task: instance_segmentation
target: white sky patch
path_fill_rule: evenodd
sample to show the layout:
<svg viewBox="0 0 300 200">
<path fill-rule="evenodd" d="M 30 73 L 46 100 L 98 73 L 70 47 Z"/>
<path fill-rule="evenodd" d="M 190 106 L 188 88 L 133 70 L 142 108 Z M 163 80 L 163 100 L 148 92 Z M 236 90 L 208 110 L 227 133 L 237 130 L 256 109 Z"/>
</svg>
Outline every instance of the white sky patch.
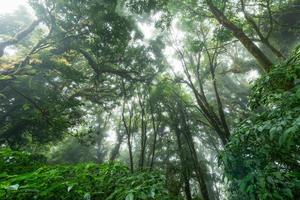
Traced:
<svg viewBox="0 0 300 200">
<path fill-rule="evenodd" d="M 182 42 L 182 41 L 184 38 L 186 34 L 186 33 L 179 29 L 178 26 L 179 23 L 178 18 L 176 18 L 172 21 L 171 26 L 171 32 L 172 36 L 170 37 L 172 37 L 178 42 Z"/>
<path fill-rule="evenodd" d="M 18 51 L 16 48 L 12 47 L 7 47 L 4 51 L 5 55 L 10 56 L 11 56 L 15 55 Z"/>
<path fill-rule="evenodd" d="M 117 136 L 115 130 L 109 129 L 108 129 L 106 133 L 107 138 L 106 136 L 105 141 L 106 141 L 111 144 L 112 144 L 116 143 L 117 139 Z"/>
<path fill-rule="evenodd" d="M 166 58 L 168 62 L 171 66 L 174 73 L 177 74 L 183 72 L 182 67 L 181 60 L 180 62 L 178 58 L 177 58 L 175 49 L 171 46 L 167 46 L 164 50 L 163 52 L 166 57 Z"/>
<path fill-rule="evenodd" d="M 143 35 L 144 33 L 144 37 L 147 41 L 148 40 L 154 37 L 155 29 L 156 31 L 155 26 L 155 24 L 153 23 L 143 22 L 143 23 L 141 22 L 139 23 L 138 24 L 139 29 L 142 31 Z"/>
<path fill-rule="evenodd" d="M 256 70 L 249 70 L 251 71 L 247 72 L 246 78 L 248 82 L 252 82 L 259 78 L 259 76 L 260 76 L 258 71 Z"/>
<path fill-rule="evenodd" d="M 184 46 L 183 39 L 184 39 L 186 34 L 178 28 L 177 23 L 178 25 L 178 19 L 176 19 L 172 21 L 170 30 L 170 34 L 168 38 L 169 42 L 163 52 L 168 62 L 171 65 L 172 69 L 172 73 L 173 71 L 176 75 L 183 74 L 183 70 L 181 61 L 178 59 L 176 51 L 178 50 L 182 50 L 183 46 Z"/>
<path fill-rule="evenodd" d="M 14 12 L 19 6 L 23 6 L 27 8 L 30 13 L 33 13 L 33 11 L 31 7 L 29 5 L 27 0 L 0 0 L 0 15 L 1 15 Z"/>
<path fill-rule="evenodd" d="M 27 10 L 32 16 L 32 17 L 36 16 L 34 15 L 34 11 L 29 5 L 27 0 L 0 0 L 0 15 L 4 15 L 12 13 L 16 11 L 20 6 L 24 6 Z M 9 47 L 5 49 L 4 53 L 8 56 L 12 56 L 16 54 L 17 52 L 17 50 L 13 47 Z"/>
<path fill-rule="evenodd" d="M 185 33 L 179 29 L 177 25 L 178 23 L 178 19 L 176 19 L 172 21 L 171 27 L 170 36 L 168 40 L 170 40 L 169 44 L 167 44 L 165 50 L 164 48 L 163 52 L 168 62 L 171 66 L 172 67 L 171 71 L 168 72 L 172 74 L 174 73 L 176 74 L 183 73 L 181 62 L 177 57 L 176 54 L 176 48 L 182 48 L 183 44 L 182 40 L 184 39 L 185 35 Z M 146 41 L 156 37 L 157 31 L 155 24 L 160 18 L 162 13 L 156 13 L 148 20 L 141 22 L 137 22 L 137 24 L 139 28 L 143 34 Z"/>
<path fill-rule="evenodd" d="M 138 22 L 137 24 L 139 28 L 142 32 L 144 34 L 144 38 L 147 40 L 149 40 L 155 37 L 156 29 L 155 24 L 160 18 L 162 14 L 163 13 L 157 12 L 159 13 L 154 14 L 151 18 L 147 20 L 142 22 L 143 21 Z"/>
</svg>

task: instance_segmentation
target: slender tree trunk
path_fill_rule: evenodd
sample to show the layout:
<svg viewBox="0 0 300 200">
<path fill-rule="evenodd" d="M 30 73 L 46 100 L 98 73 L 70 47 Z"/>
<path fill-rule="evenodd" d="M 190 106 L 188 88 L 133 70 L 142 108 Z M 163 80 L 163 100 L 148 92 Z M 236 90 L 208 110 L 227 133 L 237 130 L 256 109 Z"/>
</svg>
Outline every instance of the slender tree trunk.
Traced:
<svg viewBox="0 0 300 200">
<path fill-rule="evenodd" d="M 153 108 L 153 106 L 150 102 L 150 109 L 151 115 L 152 125 L 154 137 L 153 141 L 152 150 L 151 159 L 150 166 L 150 170 L 152 170 L 153 169 L 155 154 L 156 147 L 158 127 L 156 126 L 154 113 Z"/>
<path fill-rule="evenodd" d="M 206 2 L 211 12 L 215 17 L 221 25 L 222 25 L 226 28 L 231 31 L 231 32 L 244 46 L 255 58 L 260 65 L 264 70 L 268 72 L 271 68 L 273 64 L 270 60 L 259 48 L 245 33 L 242 29 L 238 27 L 225 16 L 222 11 L 219 10 L 214 4 L 212 0 L 206 0 Z"/>
<path fill-rule="evenodd" d="M 192 87 L 196 100 L 197 104 L 203 113 L 205 118 L 206 118 L 209 123 L 213 128 L 214 129 L 221 140 L 223 145 L 226 145 L 228 141 L 228 137 L 227 137 L 225 132 L 224 132 L 220 126 L 220 124 L 219 120 L 217 116 L 211 108 L 210 106 L 208 107 L 207 107 L 201 102 L 201 98 L 198 94 L 195 88 L 193 89 Z"/>
<path fill-rule="evenodd" d="M 200 162 L 199 162 L 193 139 L 191 134 L 189 125 L 188 125 L 186 120 L 187 120 L 182 106 L 180 106 L 181 117 L 183 128 L 184 129 L 180 131 L 183 133 L 190 151 L 190 155 L 191 154 L 194 167 L 196 173 L 196 177 L 200 187 L 200 190 L 204 199 L 205 200 L 210 200 L 209 194 L 208 192 L 207 183 L 206 185 L 204 174 L 201 168 Z"/>
<path fill-rule="evenodd" d="M 184 174 L 183 176 L 184 182 L 184 188 L 186 196 L 186 199 L 188 200 L 192 200 L 191 190 L 190 189 L 190 185 L 188 177 Z"/>
<path fill-rule="evenodd" d="M 186 197 L 187 200 L 192 200 L 192 195 L 191 193 L 189 180 L 188 173 L 188 169 L 185 164 L 186 162 L 186 161 L 183 150 L 180 136 L 180 132 L 177 130 L 176 129 L 175 131 L 175 135 L 176 133 L 178 147 L 180 159 L 181 161 L 181 169 L 184 182 L 184 189 Z M 177 125 L 176 126 L 175 124 L 176 128 L 177 129 Z"/>
<path fill-rule="evenodd" d="M 217 177 L 215 173 L 213 173 L 211 176 L 211 184 L 210 182 L 212 189 L 211 194 L 212 192 L 216 200 L 220 200 L 220 193 L 219 189 L 216 184 L 217 180 L 217 178 L 215 177 Z M 215 170 L 216 165 L 215 167 L 214 157 L 211 157 L 210 160 L 211 171 L 213 172 L 215 172 L 216 168 Z"/>
<path fill-rule="evenodd" d="M 229 140 L 230 135 L 230 131 L 227 123 L 226 120 L 225 114 L 223 108 L 223 106 L 218 90 L 215 75 L 215 68 L 213 62 L 214 61 L 210 61 L 210 71 L 211 73 L 213 86 L 217 102 L 218 110 L 220 118 L 220 120 L 222 124 L 227 141 Z"/>
<path fill-rule="evenodd" d="M 126 132 L 127 136 L 127 143 L 129 152 L 130 166 L 130 170 L 132 174 L 134 170 L 133 165 L 133 158 L 131 142 L 131 126 L 132 116 L 133 114 L 132 109 L 130 109 L 129 124 L 128 126 L 124 115 L 125 109 L 125 99 L 123 102 L 122 119 Z"/>
<path fill-rule="evenodd" d="M 182 62 L 185 74 L 187 76 L 188 80 L 188 86 L 192 89 L 194 96 L 195 96 L 198 107 L 198 109 L 203 115 L 216 132 L 224 145 L 226 145 L 228 141 L 228 137 L 226 133 L 224 131 L 222 127 L 222 123 L 218 116 L 215 112 L 213 108 L 208 103 L 201 84 L 200 78 L 198 75 L 200 87 L 200 92 L 197 90 L 193 82 L 188 68 L 183 54 L 180 50 L 178 52 L 181 58 L 181 62 Z"/>
<path fill-rule="evenodd" d="M 144 168 L 145 157 L 146 149 L 147 135 L 146 137 L 147 125 L 145 119 L 145 108 L 144 104 L 140 98 L 139 97 L 139 102 L 141 110 L 141 150 L 139 164 L 139 168 L 142 169 Z"/>
<path fill-rule="evenodd" d="M 201 168 L 200 165 L 197 155 L 194 145 L 193 140 L 190 138 L 191 137 L 186 135 L 186 139 L 188 144 L 191 155 L 193 159 L 193 163 L 196 174 L 196 177 L 199 184 L 201 193 L 204 199 L 205 200 L 210 200 L 209 194 L 208 191 L 208 187 L 205 181 L 205 178 Z"/>
</svg>

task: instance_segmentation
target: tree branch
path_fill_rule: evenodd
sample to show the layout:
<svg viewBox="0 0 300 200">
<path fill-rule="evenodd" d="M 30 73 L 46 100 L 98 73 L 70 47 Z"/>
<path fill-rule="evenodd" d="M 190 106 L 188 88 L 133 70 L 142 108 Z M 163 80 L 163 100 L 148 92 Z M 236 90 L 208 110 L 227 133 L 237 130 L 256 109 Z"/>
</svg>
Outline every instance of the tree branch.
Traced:
<svg viewBox="0 0 300 200">
<path fill-rule="evenodd" d="M 18 33 L 12 38 L 6 41 L 0 43 L 0 56 L 1 58 L 4 54 L 4 51 L 6 47 L 16 44 L 21 40 L 27 36 L 38 26 L 41 21 L 40 19 L 33 21 L 28 27 Z"/>
</svg>

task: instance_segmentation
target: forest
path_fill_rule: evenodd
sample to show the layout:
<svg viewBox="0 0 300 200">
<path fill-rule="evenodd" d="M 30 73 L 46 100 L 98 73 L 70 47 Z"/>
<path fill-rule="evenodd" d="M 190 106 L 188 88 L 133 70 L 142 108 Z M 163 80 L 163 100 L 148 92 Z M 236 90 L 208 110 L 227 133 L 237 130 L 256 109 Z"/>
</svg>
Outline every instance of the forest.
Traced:
<svg viewBox="0 0 300 200">
<path fill-rule="evenodd" d="M 24 4 L 16 6 L 12 12 L 0 12 L 0 199 L 7 200 L 229 200 L 300 200 L 300 0 L 18 0 Z M 10 0 L 0 0 L 0 6 L 5 2 L 18 2 Z"/>
</svg>

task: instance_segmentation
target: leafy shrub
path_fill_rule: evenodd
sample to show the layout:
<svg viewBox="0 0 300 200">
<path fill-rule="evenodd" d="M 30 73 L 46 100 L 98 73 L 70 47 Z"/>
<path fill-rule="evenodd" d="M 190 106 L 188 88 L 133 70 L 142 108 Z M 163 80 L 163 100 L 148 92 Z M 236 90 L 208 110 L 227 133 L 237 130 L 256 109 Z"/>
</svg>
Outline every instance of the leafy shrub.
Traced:
<svg viewBox="0 0 300 200">
<path fill-rule="evenodd" d="M 154 199 L 167 200 L 176 199 L 170 197 L 165 187 L 165 179 L 159 172 L 140 172 L 131 174 L 126 166 L 116 163 L 108 163 L 99 165 L 91 163 L 87 164 L 69 165 L 64 165 L 44 166 L 32 172 L 28 172 L 30 170 L 24 162 L 26 159 L 35 166 L 34 161 L 30 162 L 31 155 L 24 152 L 17 152 L 7 149 L 1 151 L 1 159 L 7 158 L 7 155 L 17 158 L 11 163 L 3 163 L 0 168 L 9 173 L 4 173 L 0 174 L 0 199 L 13 200 L 30 200 L 34 199 L 51 200 L 55 199 L 74 200 L 78 199 L 113 200 L 147 200 Z M 27 172 L 19 175 L 19 169 L 24 172 Z M 8 166 L 12 166 L 11 170 L 7 170 Z M 14 171 L 18 175 L 13 175 Z"/>
<path fill-rule="evenodd" d="M 235 131 L 222 156 L 226 174 L 230 182 L 230 199 L 243 199 L 247 200 L 258 199 L 265 200 L 272 199 L 277 200 L 300 199 L 300 113 L 300 46 L 288 60 L 274 67 L 271 72 L 263 76 L 257 81 L 252 90 L 252 94 L 250 100 L 250 105 L 252 109 L 251 116 L 243 122 Z"/>
<path fill-rule="evenodd" d="M 15 174 L 19 174 L 32 171 L 46 164 L 46 159 L 44 156 L 35 154 L 31 154 L 27 152 L 21 151 L 14 151 L 8 148 L 1 148 L 0 151 L 0 173 Z"/>
</svg>

